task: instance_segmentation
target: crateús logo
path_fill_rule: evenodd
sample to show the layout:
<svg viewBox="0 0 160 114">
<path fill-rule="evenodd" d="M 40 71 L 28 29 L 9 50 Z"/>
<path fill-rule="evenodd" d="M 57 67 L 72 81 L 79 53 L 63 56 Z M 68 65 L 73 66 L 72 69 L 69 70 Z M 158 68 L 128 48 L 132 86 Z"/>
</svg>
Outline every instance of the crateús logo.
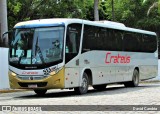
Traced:
<svg viewBox="0 0 160 114">
<path fill-rule="evenodd" d="M 29 72 L 23 71 L 22 74 L 25 75 L 35 75 L 39 73 L 37 72 Z"/>
<path fill-rule="evenodd" d="M 120 55 L 118 52 L 118 55 L 112 55 L 111 51 L 110 53 L 109 51 L 106 55 L 105 63 L 108 64 L 112 63 L 117 64 L 125 64 L 130 63 L 130 61 L 131 57 L 127 55 Z"/>
</svg>

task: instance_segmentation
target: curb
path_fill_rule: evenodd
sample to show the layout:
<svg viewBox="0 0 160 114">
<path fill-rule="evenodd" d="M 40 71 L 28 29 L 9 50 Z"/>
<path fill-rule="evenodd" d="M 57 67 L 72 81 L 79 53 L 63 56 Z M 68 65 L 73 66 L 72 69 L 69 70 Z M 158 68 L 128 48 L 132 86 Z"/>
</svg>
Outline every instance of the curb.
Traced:
<svg viewBox="0 0 160 114">
<path fill-rule="evenodd" d="M 142 81 L 139 83 L 160 83 L 160 80 L 147 80 L 146 81 Z"/>
<path fill-rule="evenodd" d="M 3 89 L 5 90 L 0 90 L 0 93 L 8 93 L 17 92 L 28 91 L 30 90 L 22 89 Z"/>
</svg>

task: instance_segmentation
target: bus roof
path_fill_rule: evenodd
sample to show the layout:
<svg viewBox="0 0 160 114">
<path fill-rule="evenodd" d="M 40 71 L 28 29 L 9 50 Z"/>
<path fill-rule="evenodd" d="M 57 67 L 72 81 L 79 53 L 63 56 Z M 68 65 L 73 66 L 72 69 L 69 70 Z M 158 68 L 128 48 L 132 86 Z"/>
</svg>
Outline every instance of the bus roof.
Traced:
<svg viewBox="0 0 160 114">
<path fill-rule="evenodd" d="M 83 20 L 83 23 L 89 25 L 98 26 L 107 28 L 121 30 L 131 32 L 141 33 L 145 34 L 156 35 L 156 33 L 154 32 L 144 30 L 138 29 L 127 27 L 122 23 L 120 23 L 109 21 L 91 21 Z"/>
<path fill-rule="evenodd" d="M 127 28 L 124 24 L 110 21 L 91 21 L 79 19 L 77 19 L 71 18 L 73 19 L 67 18 L 57 18 L 53 19 L 42 19 L 36 20 L 26 21 L 18 23 L 13 27 L 16 28 L 29 28 L 44 27 L 59 26 L 64 26 L 71 23 L 83 23 L 87 25 L 89 25 L 103 27 L 107 28 L 120 30 L 132 32 L 141 33 L 153 35 L 156 35 L 156 33 L 154 32 L 138 29 L 128 27 Z"/>
<path fill-rule="evenodd" d="M 59 26 L 63 26 L 68 23 L 70 22 L 71 23 L 78 23 L 76 22 L 82 23 L 82 20 L 80 19 L 71 19 L 67 18 L 69 19 L 63 18 L 56 18 L 54 19 L 44 19 L 34 20 L 21 22 L 17 23 L 14 27 L 15 28 L 29 28 L 44 27 Z"/>
</svg>

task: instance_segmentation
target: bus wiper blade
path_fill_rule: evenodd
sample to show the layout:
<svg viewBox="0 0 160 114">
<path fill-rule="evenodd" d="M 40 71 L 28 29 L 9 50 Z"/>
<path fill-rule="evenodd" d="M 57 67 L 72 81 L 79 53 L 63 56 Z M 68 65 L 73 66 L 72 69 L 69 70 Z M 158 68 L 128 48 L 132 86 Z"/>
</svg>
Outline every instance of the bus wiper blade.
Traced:
<svg viewBox="0 0 160 114">
<path fill-rule="evenodd" d="M 37 51 L 38 53 L 40 58 L 43 64 L 45 63 L 45 61 L 43 55 L 39 46 L 38 45 L 38 36 L 37 39 L 35 47 L 35 52 L 36 50 L 35 55 Z"/>
<path fill-rule="evenodd" d="M 24 55 L 24 54 L 23 50 L 19 58 L 18 64 L 20 64 L 21 60 Z"/>
<path fill-rule="evenodd" d="M 45 61 L 41 51 L 39 46 L 36 46 L 36 51 L 37 51 L 42 62 L 43 63 L 45 63 Z"/>
</svg>

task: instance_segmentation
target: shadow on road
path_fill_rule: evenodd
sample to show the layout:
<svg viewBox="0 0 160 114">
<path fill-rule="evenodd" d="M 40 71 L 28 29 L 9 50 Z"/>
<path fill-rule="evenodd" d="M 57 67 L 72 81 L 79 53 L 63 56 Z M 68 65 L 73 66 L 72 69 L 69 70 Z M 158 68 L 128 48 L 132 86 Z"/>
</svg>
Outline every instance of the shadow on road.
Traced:
<svg viewBox="0 0 160 114">
<path fill-rule="evenodd" d="M 63 91 L 65 90 L 53 91 L 55 90 L 49 90 L 49 92 L 44 95 L 40 96 L 35 94 L 31 92 L 29 93 L 32 95 L 28 95 L 28 94 L 23 96 L 23 95 L 16 97 L 13 98 L 20 99 L 35 99 L 50 98 L 54 98 L 69 97 L 77 97 L 92 96 L 107 95 L 123 94 L 126 93 L 136 91 L 138 91 L 142 89 L 151 88 L 159 87 L 160 85 L 148 84 L 143 84 L 137 87 L 129 87 L 127 88 L 122 85 L 119 85 L 109 86 L 104 90 L 98 91 L 100 90 L 95 90 L 91 88 L 89 90 L 87 94 L 81 95 L 77 95 L 72 89 L 72 91 L 70 90 L 66 91 L 68 90 Z M 25 92 L 24 93 L 25 95 Z"/>
</svg>

